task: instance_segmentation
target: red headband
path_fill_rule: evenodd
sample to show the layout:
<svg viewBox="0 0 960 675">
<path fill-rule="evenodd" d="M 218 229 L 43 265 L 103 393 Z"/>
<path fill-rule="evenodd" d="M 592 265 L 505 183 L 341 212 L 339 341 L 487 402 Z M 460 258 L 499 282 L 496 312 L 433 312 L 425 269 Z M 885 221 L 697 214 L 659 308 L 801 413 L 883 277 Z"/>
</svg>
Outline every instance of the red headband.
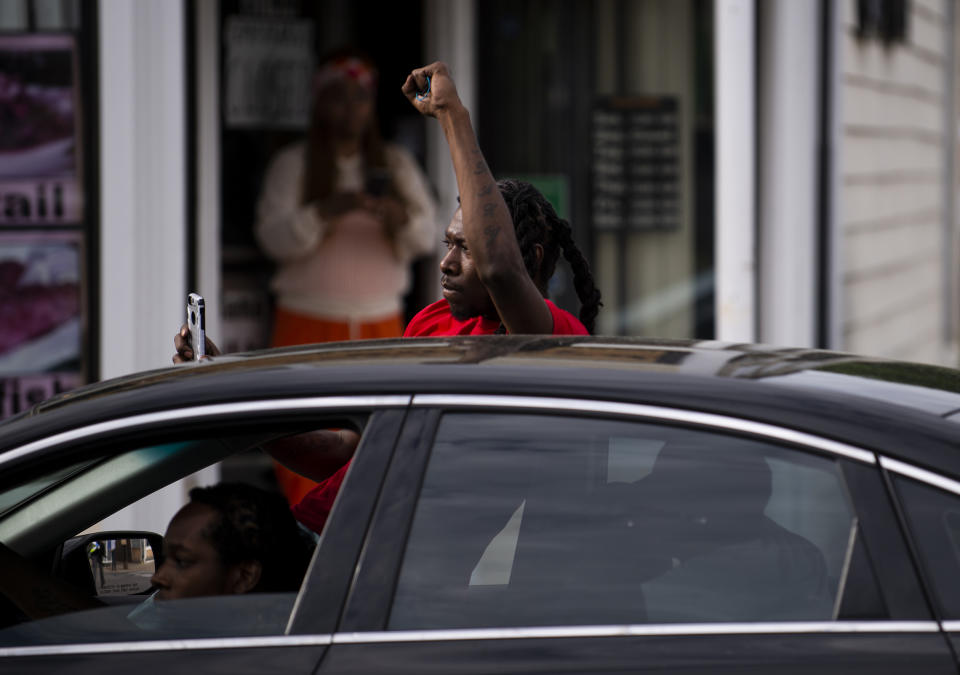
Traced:
<svg viewBox="0 0 960 675">
<path fill-rule="evenodd" d="M 333 60 L 323 65 L 316 74 L 314 78 L 314 90 L 318 91 L 332 83 L 345 80 L 353 80 L 372 92 L 376 89 L 377 75 L 376 70 L 370 65 L 361 59 L 353 57 L 342 57 Z"/>
</svg>

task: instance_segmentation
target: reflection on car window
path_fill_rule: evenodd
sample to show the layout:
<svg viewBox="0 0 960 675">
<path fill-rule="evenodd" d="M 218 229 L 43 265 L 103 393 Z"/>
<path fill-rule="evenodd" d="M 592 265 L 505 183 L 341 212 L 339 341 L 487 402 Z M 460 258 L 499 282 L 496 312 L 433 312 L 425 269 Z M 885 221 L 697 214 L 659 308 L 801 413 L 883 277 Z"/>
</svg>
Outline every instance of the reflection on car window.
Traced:
<svg viewBox="0 0 960 675">
<path fill-rule="evenodd" d="M 835 461 L 735 436 L 628 422 L 531 415 L 449 414 L 442 419 L 416 511 L 389 623 L 391 629 L 681 622 L 832 620 L 857 525 Z"/>
<path fill-rule="evenodd" d="M 33 479 L 0 492 L 0 515 L 4 514 L 7 510 L 43 491 L 87 467 L 94 462 L 88 460 L 63 467 L 58 467 Z"/>
<path fill-rule="evenodd" d="M 944 619 L 960 619 L 960 590 L 956 582 L 960 569 L 960 497 L 919 482 L 896 475 L 893 482 L 902 501 L 909 525 L 926 572 L 934 587 L 935 598 Z"/>
</svg>

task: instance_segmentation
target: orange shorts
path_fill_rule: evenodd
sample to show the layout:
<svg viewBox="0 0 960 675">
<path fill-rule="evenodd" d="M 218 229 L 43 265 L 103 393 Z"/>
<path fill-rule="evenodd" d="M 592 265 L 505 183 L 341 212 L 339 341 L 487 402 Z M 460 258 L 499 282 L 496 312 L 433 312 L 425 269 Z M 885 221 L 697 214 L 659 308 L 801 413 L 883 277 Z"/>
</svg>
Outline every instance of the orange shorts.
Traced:
<svg viewBox="0 0 960 675">
<path fill-rule="evenodd" d="M 331 321 L 309 317 L 278 308 L 275 312 L 273 334 L 271 345 L 276 347 L 323 342 L 401 337 L 403 333 L 403 322 L 400 314 L 377 321 L 367 322 L 349 322 Z"/>
</svg>

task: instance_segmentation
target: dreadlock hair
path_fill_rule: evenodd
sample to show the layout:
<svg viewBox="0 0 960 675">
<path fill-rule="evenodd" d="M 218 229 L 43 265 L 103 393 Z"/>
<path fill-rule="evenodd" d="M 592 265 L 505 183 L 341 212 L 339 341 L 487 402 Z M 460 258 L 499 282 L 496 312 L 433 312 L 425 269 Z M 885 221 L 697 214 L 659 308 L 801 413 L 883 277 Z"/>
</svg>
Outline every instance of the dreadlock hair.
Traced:
<svg viewBox="0 0 960 675">
<path fill-rule="evenodd" d="M 220 483 L 214 486 L 193 488 L 189 493 L 190 501 L 211 506 L 220 516 L 204 534 L 226 565 L 255 561 L 261 563 L 261 576 L 253 592 L 284 592 L 298 590 L 310 559 L 311 546 L 299 528 L 282 496 L 243 483 Z"/>
<path fill-rule="evenodd" d="M 573 240 L 572 229 L 569 222 L 559 217 L 550 202 L 532 185 L 526 182 L 512 179 L 503 179 L 497 183 L 511 216 L 526 269 L 543 295 L 547 296 L 547 284 L 553 275 L 561 252 L 569 264 L 574 276 L 574 286 L 581 305 L 579 315 L 580 320 L 591 334 L 594 330 L 595 320 L 602 303 L 600 291 L 596 287 L 587 261 Z M 539 243 L 543 249 L 543 256 L 538 269 L 535 247 Z"/>
</svg>

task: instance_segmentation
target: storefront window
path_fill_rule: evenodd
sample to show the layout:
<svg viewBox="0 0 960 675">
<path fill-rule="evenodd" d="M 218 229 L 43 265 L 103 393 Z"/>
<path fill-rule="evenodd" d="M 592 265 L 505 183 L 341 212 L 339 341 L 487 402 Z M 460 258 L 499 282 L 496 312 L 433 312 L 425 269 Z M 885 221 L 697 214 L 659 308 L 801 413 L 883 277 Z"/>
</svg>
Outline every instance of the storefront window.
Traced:
<svg viewBox="0 0 960 675">
<path fill-rule="evenodd" d="M 281 151 L 306 138 L 310 121 L 315 65 L 330 51 L 345 47 L 357 48 L 373 59 L 378 69 L 376 117 L 382 139 L 403 146 L 422 166 L 425 149 L 425 123 L 398 91 L 410 69 L 422 65 L 422 3 L 418 0 L 389 3 L 333 0 L 224 0 L 220 3 L 221 67 L 221 221 L 223 348 L 229 352 L 270 346 L 275 298 L 269 287 L 277 266 L 259 246 L 254 233 L 258 201 L 268 163 Z M 405 318 L 424 305 L 428 293 L 436 294 L 436 288 L 425 289 L 420 267 L 434 262 L 415 262 Z"/>
<path fill-rule="evenodd" d="M 95 284 L 89 272 L 96 245 L 97 228 L 93 133 L 96 112 L 90 27 L 95 23 L 93 5 L 75 0 L 29 1 L 0 3 L 0 271 L 0 418 L 9 417 L 52 395 L 77 386 L 98 376 L 92 332 Z"/>
<path fill-rule="evenodd" d="M 590 260 L 605 306 L 599 316 L 598 333 L 706 338 L 713 337 L 713 182 L 712 3 L 703 1 L 611 0 L 593 3 L 492 0 L 478 4 L 479 134 L 494 174 L 524 178 L 539 186 L 573 227 L 576 240 Z M 550 293 L 564 306 L 575 310 L 578 302 L 570 275 L 560 273 Z"/>
</svg>

